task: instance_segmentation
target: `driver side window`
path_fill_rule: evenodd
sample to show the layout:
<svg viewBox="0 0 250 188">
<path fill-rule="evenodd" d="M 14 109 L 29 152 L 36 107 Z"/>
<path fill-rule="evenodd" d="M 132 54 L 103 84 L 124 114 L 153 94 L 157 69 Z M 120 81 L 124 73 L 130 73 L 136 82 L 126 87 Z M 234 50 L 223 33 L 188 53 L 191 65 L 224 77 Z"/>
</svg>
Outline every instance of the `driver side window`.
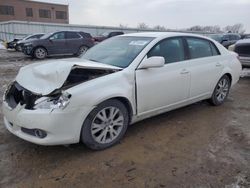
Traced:
<svg viewBox="0 0 250 188">
<path fill-rule="evenodd" d="M 60 40 L 65 39 L 65 33 L 64 32 L 61 32 L 57 33 L 50 37 L 51 40 Z"/>
<path fill-rule="evenodd" d="M 177 62 L 185 60 L 185 56 L 183 43 L 181 38 L 169 38 L 171 39 L 166 39 L 162 41 L 161 41 L 151 49 L 147 55 L 148 58 L 154 56 L 159 56 L 164 57 L 165 61 L 166 64 L 171 63 Z"/>
</svg>

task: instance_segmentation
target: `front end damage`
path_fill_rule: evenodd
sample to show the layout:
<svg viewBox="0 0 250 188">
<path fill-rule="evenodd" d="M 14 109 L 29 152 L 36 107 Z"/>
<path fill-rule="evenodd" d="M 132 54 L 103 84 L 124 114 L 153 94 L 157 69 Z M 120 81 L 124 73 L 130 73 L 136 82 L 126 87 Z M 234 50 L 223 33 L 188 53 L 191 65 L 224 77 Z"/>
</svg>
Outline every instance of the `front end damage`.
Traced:
<svg viewBox="0 0 250 188">
<path fill-rule="evenodd" d="M 15 108 L 19 104 L 26 109 L 31 110 L 39 109 L 44 107 L 42 104 L 48 103 L 50 106 L 47 107 L 53 110 L 56 106 L 60 108 L 65 108 L 68 103 L 69 99 L 71 98 L 71 94 L 65 92 L 65 90 L 87 81 L 103 76 L 116 72 L 118 70 L 106 69 L 91 69 L 81 68 L 75 65 L 70 72 L 67 78 L 63 84 L 60 88 L 55 88 L 51 93 L 47 94 L 38 94 L 29 90 L 22 86 L 16 81 L 11 84 L 8 88 L 5 94 L 5 100 L 10 108 Z"/>
<path fill-rule="evenodd" d="M 78 136 L 82 127 L 78 126 L 81 125 L 89 112 L 91 111 L 92 107 L 84 106 L 80 109 L 71 107 L 66 108 L 70 102 L 72 95 L 66 91 L 68 89 L 85 82 L 119 71 L 120 69 L 84 67 L 74 64 L 63 82 L 61 80 L 62 85 L 57 84 L 51 92 L 42 92 L 43 90 L 37 86 L 41 92 L 35 92 L 28 89 L 23 85 L 20 84 L 18 79 L 9 85 L 4 95 L 3 105 L 4 121 L 6 128 L 11 132 L 21 138 L 34 143 L 44 145 L 51 145 L 75 143 L 79 141 Z M 38 80 L 37 83 L 43 83 L 42 81 Z M 22 75 L 27 77 L 30 75 Z"/>
</svg>

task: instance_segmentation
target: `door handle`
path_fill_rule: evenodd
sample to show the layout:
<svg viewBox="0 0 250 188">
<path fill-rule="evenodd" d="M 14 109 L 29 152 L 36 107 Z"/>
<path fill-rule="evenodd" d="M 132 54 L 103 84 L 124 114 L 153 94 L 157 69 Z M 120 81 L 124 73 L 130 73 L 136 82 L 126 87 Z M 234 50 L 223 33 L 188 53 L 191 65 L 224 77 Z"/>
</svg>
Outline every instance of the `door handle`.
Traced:
<svg viewBox="0 0 250 188">
<path fill-rule="evenodd" d="M 216 67 L 220 67 L 221 65 L 222 64 L 218 62 L 217 64 L 216 62 Z"/>
<path fill-rule="evenodd" d="M 188 74 L 190 72 L 188 70 L 184 69 L 183 69 L 180 74 Z"/>
</svg>

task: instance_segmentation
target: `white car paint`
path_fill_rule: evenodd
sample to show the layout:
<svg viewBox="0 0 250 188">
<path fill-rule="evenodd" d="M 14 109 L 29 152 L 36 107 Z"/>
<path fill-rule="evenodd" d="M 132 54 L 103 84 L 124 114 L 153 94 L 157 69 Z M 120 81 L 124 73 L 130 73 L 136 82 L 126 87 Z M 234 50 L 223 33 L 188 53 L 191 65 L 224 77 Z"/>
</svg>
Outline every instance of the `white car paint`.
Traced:
<svg viewBox="0 0 250 188">
<path fill-rule="evenodd" d="M 17 75 L 16 80 L 21 86 L 37 94 L 46 95 L 62 86 L 72 68 L 78 66 L 88 69 L 114 69 L 119 71 L 81 83 L 73 87 L 69 88 L 64 91 L 71 95 L 68 105 L 63 109 L 41 109 L 29 110 L 25 109 L 23 105 L 19 104 L 13 109 L 8 104 L 4 95 L 3 105 L 4 123 L 9 131 L 21 138 L 34 143 L 44 145 L 53 145 L 79 143 L 82 126 L 84 121 L 88 115 L 97 105 L 106 100 L 119 97 L 127 100 L 131 107 L 131 124 L 146 118 L 202 100 L 210 98 L 219 79 L 225 74 L 230 74 L 232 78 L 232 86 L 239 80 L 241 70 L 241 66 L 235 54 L 228 51 L 218 43 L 208 38 L 191 34 L 175 33 L 140 33 L 123 35 L 118 37 L 130 36 L 143 37 L 155 37 L 138 55 L 127 68 L 121 70 L 120 68 L 99 63 L 78 59 L 53 60 L 47 63 L 43 62 L 22 68 Z M 183 61 L 170 64 L 166 64 L 162 67 L 151 68 L 147 69 L 140 69 L 140 65 L 147 61 L 146 55 L 153 46 L 163 39 L 177 36 L 190 36 L 204 38 L 214 43 L 222 55 Z M 29 129 L 41 129 L 47 131 L 47 136 L 42 139 L 22 132 L 21 127 Z"/>
</svg>

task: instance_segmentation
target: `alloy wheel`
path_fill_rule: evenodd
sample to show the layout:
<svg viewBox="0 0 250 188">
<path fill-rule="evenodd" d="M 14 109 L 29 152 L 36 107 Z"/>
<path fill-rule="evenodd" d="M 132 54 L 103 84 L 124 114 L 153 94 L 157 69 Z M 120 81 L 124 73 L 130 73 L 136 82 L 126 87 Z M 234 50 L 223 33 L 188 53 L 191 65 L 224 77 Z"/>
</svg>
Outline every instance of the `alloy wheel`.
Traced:
<svg viewBox="0 0 250 188">
<path fill-rule="evenodd" d="M 85 46 L 81 46 L 83 47 L 80 47 L 79 51 L 79 55 L 82 55 L 86 53 L 88 49 L 89 48 Z"/>
<path fill-rule="evenodd" d="M 38 59 L 42 59 L 46 57 L 46 53 L 45 49 L 41 48 L 37 48 L 39 49 L 36 49 L 35 54 Z"/>
<path fill-rule="evenodd" d="M 106 144 L 110 143 L 116 139 L 118 137 L 122 130 L 124 125 L 124 117 L 122 113 L 119 108 L 115 107 L 106 107 L 97 113 L 92 122 L 91 127 L 91 134 L 94 140 L 98 143 L 102 144 Z"/>
<path fill-rule="evenodd" d="M 229 91 L 230 84 L 229 83 L 227 79 L 225 78 L 224 78 L 220 80 L 217 86 L 215 93 L 216 98 L 219 102 L 223 102 L 225 98 L 226 98 Z"/>
</svg>

